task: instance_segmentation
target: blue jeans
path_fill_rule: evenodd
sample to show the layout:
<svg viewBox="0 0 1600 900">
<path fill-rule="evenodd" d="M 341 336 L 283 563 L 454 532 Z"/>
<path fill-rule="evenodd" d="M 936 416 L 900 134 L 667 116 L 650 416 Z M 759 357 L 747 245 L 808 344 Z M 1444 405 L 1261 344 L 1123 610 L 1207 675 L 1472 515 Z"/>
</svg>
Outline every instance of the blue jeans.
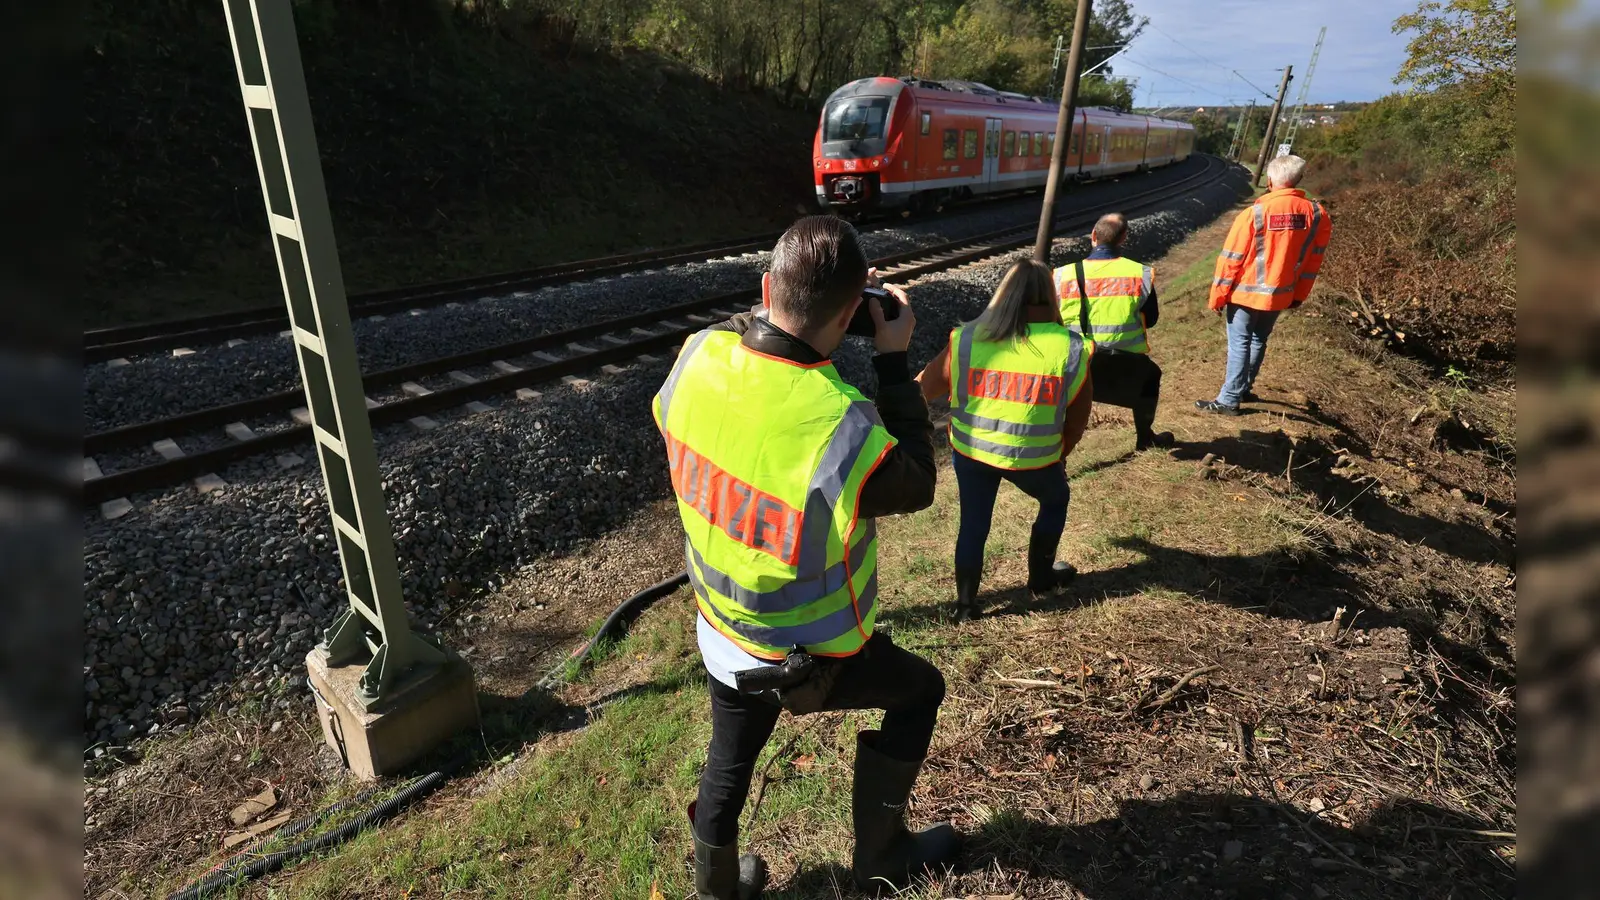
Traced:
<svg viewBox="0 0 1600 900">
<path fill-rule="evenodd" d="M 1070 492 L 1062 461 L 1036 469 L 1020 470 L 1001 469 L 972 459 L 952 449 L 951 460 L 957 482 L 960 502 L 960 519 L 955 551 L 955 565 L 958 572 L 981 572 L 984 552 L 1000 482 L 1008 481 L 1041 504 L 1033 527 L 1034 543 L 1045 542 L 1054 552 L 1066 524 Z"/>
<path fill-rule="evenodd" d="M 1267 342 L 1281 311 L 1262 311 L 1230 303 L 1225 309 L 1227 328 L 1228 354 L 1225 381 L 1216 399 L 1217 403 L 1230 407 L 1237 407 L 1245 393 L 1252 389 L 1264 359 Z"/>
</svg>

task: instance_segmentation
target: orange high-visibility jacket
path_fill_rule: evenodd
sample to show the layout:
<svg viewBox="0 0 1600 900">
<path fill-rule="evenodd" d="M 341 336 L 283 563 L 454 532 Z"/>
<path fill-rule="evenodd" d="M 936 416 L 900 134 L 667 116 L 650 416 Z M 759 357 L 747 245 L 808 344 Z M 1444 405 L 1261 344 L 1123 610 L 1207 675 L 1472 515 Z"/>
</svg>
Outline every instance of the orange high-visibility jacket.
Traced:
<svg viewBox="0 0 1600 900">
<path fill-rule="evenodd" d="M 1209 300 L 1210 309 L 1220 310 L 1230 303 L 1266 311 L 1280 310 L 1301 304 L 1309 294 L 1322 264 L 1331 231 L 1331 219 L 1320 203 L 1307 199 L 1303 190 L 1291 188 L 1268 192 L 1235 219 L 1217 262 Z"/>
</svg>

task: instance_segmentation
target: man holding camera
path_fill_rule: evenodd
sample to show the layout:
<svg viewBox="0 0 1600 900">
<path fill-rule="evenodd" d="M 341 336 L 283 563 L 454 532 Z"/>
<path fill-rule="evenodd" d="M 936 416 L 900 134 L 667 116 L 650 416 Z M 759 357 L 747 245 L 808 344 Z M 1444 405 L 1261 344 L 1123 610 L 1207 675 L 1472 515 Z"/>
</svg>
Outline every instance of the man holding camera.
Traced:
<svg viewBox="0 0 1600 900">
<path fill-rule="evenodd" d="M 904 807 L 929 747 L 945 684 L 939 669 L 873 630 L 877 612 L 877 516 L 911 512 L 931 506 L 936 478 L 931 421 L 906 359 L 915 319 L 902 289 L 877 285 L 852 226 L 832 216 L 799 219 L 778 241 L 762 283 L 763 307 L 691 336 L 655 400 L 654 417 L 665 438 L 672 481 L 687 539 L 687 564 L 698 607 L 698 641 L 709 678 L 713 727 L 708 759 L 690 815 L 695 845 L 695 883 L 698 900 L 752 900 L 766 883 L 765 865 L 756 855 L 737 853 L 738 821 L 758 758 L 784 708 L 797 715 L 823 710 L 884 709 L 882 728 L 858 734 L 852 810 L 856 838 L 852 874 L 861 888 L 904 887 L 911 874 L 954 856 L 958 836 L 946 822 L 913 834 L 904 823 Z M 840 378 L 829 359 L 848 333 L 872 334 L 879 390 L 875 405 Z"/>
</svg>

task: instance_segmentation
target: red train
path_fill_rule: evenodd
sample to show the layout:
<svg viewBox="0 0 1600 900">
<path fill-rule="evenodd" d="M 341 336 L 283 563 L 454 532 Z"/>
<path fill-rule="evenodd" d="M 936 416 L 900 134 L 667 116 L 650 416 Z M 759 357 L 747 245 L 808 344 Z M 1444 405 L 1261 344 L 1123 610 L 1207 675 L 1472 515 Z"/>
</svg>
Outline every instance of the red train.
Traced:
<svg viewBox="0 0 1600 900">
<path fill-rule="evenodd" d="M 856 80 L 835 91 L 826 102 L 812 150 L 818 203 L 842 211 L 904 207 L 921 213 L 950 200 L 986 193 L 1044 187 L 1055 137 L 1058 102 L 994 89 L 974 82 L 877 77 Z M 1064 176 L 1085 179 L 1154 168 L 1186 159 L 1194 149 L 1194 129 L 1189 123 L 1093 107 L 1076 110 L 1072 139 L 1064 159 Z"/>
</svg>

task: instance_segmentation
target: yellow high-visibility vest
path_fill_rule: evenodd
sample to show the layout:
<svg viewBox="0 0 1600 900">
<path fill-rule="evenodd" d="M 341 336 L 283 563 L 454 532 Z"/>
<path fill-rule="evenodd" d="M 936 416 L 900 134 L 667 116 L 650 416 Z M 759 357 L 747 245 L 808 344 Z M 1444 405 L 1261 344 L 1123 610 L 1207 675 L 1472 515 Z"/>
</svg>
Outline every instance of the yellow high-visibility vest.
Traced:
<svg viewBox="0 0 1600 900">
<path fill-rule="evenodd" d="M 1058 285 L 1062 319 L 1069 329 L 1081 333 L 1099 348 L 1135 353 L 1148 353 L 1147 335 L 1140 309 L 1153 288 L 1153 268 L 1130 259 L 1083 260 L 1085 284 L 1089 297 L 1086 317 L 1074 264 L 1056 269 L 1055 276 Z"/>
<path fill-rule="evenodd" d="M 653 403 L 654 418 L 664 437 L 673 488 L 685 533 L 688 570 L 700 613 L 711 625 L 752 656 L 778 660 L 796 645 L 815 655 L 844 656 L 857 652 L 873 632 L 877 596 L 877 547 L 874 520 L 859 521 L 856 513 L 862 485 L 895 442 L 884 427 L 874 405 L 841 379 L 831 362 L 805 366 L 750 351 L 733 332 L 701 331 L 690 338 Z"/>
<path fill-rule="evenodd" d="M 953 450 L 974 459 L 1004 469 L 1031 469 L 1053 464 L 1062 458 L 1065 414 L 1087 378 L 1093 345 L 1061 325 L 1050 323 L 1029 324 L 1026 339 L 998 342 L 979 340 L 976 326 L 971 323 L 951 331 L 951 414 L 949 437 Z"/>
</svg>

